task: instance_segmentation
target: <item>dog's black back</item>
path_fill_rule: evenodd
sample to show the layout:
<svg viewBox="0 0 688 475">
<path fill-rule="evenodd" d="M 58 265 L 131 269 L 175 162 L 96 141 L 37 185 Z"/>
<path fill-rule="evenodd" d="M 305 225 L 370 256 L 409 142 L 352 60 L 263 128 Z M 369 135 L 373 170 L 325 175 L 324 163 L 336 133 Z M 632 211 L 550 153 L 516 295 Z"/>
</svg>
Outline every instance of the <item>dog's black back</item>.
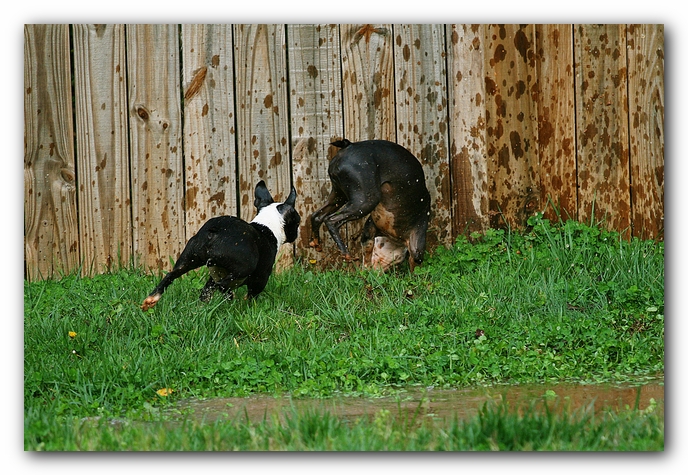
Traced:
<svg viewBox="0 0 688 475">
<path fill-rule="evenodd" d="M 265 288 L 272 270 L 279 247 L 286 242 L 294 242 L 297 236 L 300 217 L 294 208 L 296 193 L 294 187 L 285 203 L 275 203 L 262 180 L 256 187 L 254 203 L 259 212 L 251 224 L 232 216 L 211 217 L 188 242 L 171 272 L 166 275 L 144 301 L 141 307 L 144 311 L 155 305 L 165 290 L 173 280 L 190 271 L 204 265 L 208 267 L 210 276 L 201 293 L 201 300 L 209 300 L 215 290 L 220 290 L 231 299 L 233 290 L 242 285 L 247 285 L 247 297 L 255 297 Z"/>
<path fill-rule="evenodd" d="M 262 291 L 270 275 L 278 249 L 276 236 L 266 226 L 254 223 L 248 223 L 238 218 L 230 216 L 220 216 L 209 220 L 189 242 L 178 260 L 202 262 L 209 268 L 211 287 L 215 289 L 224 278 L 228 287 L 232 287 L 231 283 L 237 284 L 235 288 L 245 282 L 250 293 L 253 297 Z M 211 288 L 206 285 L 203 297 L 209 298 Z"/>
<path fill-rule="evenodd" d="M 430 198 L 425 182 L 424 172 L 421 164 L 416 157 L 405 148 L 393 142 L 382 140 L 369 140 L 353 143 L 345 139 L 332 144 L 342 148 L 329 163 L 328 172 L 330 178 L 343 188 L 354 186 L 367 190 L 379 189 L 382 183 L 391 183 L 398 191 L 399 198 L 405 201 L 404 205 L 407 210 L 416 207 L 417 198 Z M 429 207 L 429 200 L 421 208 Z"/>
</svg>

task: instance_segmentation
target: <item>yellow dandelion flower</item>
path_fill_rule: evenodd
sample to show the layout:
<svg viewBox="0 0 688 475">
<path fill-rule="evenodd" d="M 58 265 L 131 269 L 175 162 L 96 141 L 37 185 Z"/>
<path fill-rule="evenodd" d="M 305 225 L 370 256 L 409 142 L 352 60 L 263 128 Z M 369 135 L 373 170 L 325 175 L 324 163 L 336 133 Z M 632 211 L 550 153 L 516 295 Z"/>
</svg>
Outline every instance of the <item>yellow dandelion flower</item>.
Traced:
<svg viewBox="0 0 688 475">
<path fill-rule="evenodd" d="M 73 331 L 69 331 L 68 334 L 70 338 L 75 338 L 77 334 L 77 333 Z"/>
<path fill-rule="evenodd" d="M 162 388 L 156 391 L 156 393 L 160 396 L 165 397 L 170 395 L 174 390 L 170 388 Z"/>
</svg>

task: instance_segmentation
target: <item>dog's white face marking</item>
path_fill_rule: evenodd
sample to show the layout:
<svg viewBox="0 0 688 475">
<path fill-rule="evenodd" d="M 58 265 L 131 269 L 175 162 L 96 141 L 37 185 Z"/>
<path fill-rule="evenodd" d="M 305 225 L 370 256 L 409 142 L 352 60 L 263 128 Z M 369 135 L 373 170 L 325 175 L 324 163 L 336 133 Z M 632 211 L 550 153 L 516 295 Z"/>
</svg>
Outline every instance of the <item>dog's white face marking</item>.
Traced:
<svg viewBox="0 0 688 475">
<path fill-rule="evenodd" d="M 277 240 L 277 246 L 278 250 L 286 240 L 286 236 L 284 230 L 284 218 L 277 208 L 282 203 L 273 203 L 262 208 L 252 222 L 263 225 L 269 228 Z"/>
</svg>

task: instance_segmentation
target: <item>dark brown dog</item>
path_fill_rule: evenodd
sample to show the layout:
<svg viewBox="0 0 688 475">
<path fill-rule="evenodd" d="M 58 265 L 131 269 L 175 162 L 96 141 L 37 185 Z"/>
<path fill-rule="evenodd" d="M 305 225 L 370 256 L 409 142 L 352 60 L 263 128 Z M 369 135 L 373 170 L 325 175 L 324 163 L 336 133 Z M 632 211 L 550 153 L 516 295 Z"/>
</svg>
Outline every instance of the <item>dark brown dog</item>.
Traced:
<svg viewBox="0 0 688 475">
<path fill-rule="evenodd" d="M 391 261 L 391 265 L 403 259 L 404 251 L 408 250 L 410 268 L 413 273 L 415 266 L 422 264 L 426 245 L 426 235 L 430 214 L 430 196 L 426 186 L 424 173 L 420 162 L 408 150 L 392 142 L 380 140 L 371 140 L 352 143 L 345 139 L 331 143 L 341 149 L 330 162 L 328 171 L 332 185 L 332 190 L 326 204 L 311 215 L 311 246 L 321 251 L 319 229 L 323 222 L 345 259 L 351 260 L 350 254 L 338 231 L 343 224 L 370 215 L 365 223 L 361 238 L 364 254 L 364 266 L 379 262 L 381 267 L 386 268 L 382 262 Z"/>
</svg>

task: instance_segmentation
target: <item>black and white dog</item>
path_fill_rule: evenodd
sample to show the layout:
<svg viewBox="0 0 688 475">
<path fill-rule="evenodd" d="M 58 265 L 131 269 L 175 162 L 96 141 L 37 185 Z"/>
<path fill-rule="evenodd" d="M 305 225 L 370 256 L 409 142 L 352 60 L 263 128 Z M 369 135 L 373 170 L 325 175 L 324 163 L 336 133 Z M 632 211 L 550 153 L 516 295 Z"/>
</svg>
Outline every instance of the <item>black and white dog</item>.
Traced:
<svg viewBox="0 0 688 475">
<path fill-rule="evenodd" d="M 192 270 L 207 265 L 210 276 L 200 295 L 201 301 L 208 301 L 215 290 L 220 290 L 229 298 L 233 298 L 233 290 L 243 285 L 247 285 L 247 297 L 255 297 L 263 291 L 271 274 L 277 253 L 282 244 L 295 242 L 301 217 L 295 209 L 296 191 L 293 186 L 287 199 L 282 203 L 275 203 L 263 180 L 256 185 L 254 204 L 258 211 L 251 224 L 232 216 L 211 217 L 188 242 L 171 271 L 160 282 L 146 298 L 141 307 L 144 312 L 156 304 L 165 290 L 175 279 Z"/>
</svg>

